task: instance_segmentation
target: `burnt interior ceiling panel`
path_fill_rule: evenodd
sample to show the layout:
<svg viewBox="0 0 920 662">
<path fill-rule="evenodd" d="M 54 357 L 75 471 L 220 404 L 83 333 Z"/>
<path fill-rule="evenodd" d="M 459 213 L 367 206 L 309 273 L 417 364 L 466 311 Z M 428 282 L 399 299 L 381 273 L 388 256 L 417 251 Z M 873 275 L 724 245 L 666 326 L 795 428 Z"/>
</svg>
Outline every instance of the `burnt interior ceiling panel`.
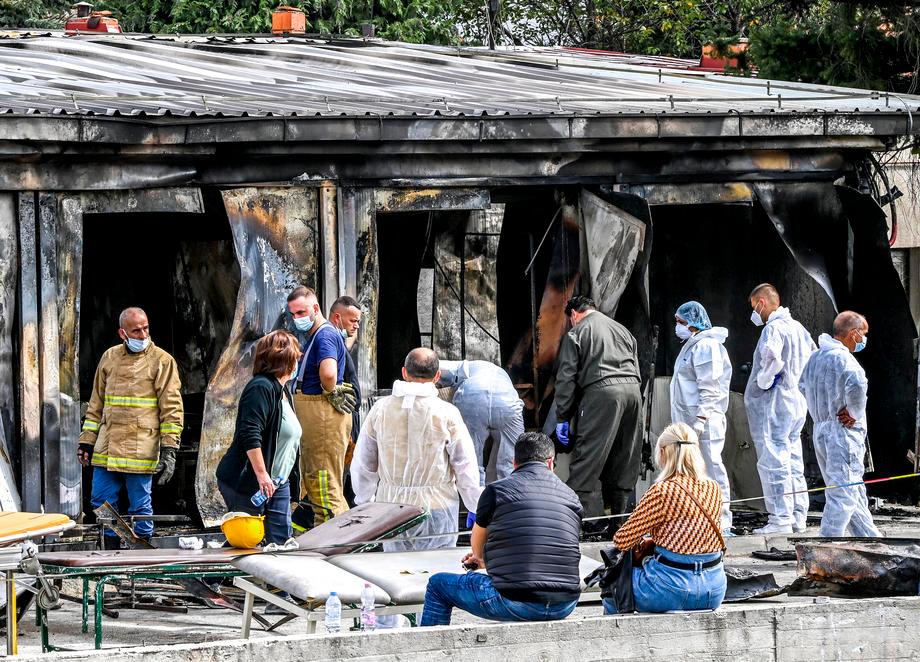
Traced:
<svg viewBox="0 0 920 662">
<path fill-rule="evenodd" d="M 221 207 L 208 206 L 208 213 L 202 215 L 150 213 L 87 215 L 84 220 L 80 342 L 80 389 L 82 402 L 89 401 L 96 364 L 104 351 L 117 343 L 118 313 L 127 306 L 140 306 L 149 316 L 152 341 L 176 358 L 181 379 L 185 418 L 177 477 L 166 486 L 154 488 L 156 512 L 182 514 L 194 510 L 194 468 L 200 439 L 206 386 L 227 341 L 233 319 L 240 278 L 227 219 Z M 143 251 L 115 251 L 119 238 L 139 227 L 144 236 Z M 89 481 L 84 496 L 89 497 Z"/>
<path fill-rule="evenodd" d="M 432 346 L 442 358 L 453 360 L 483 360 L 498 364 L 501 358 L 496 304 L 497 278 L 497 258 L 505 205 L 496 202 L 489 209 L 458 212 L 435 212 L 433 230 L 435 275 L 432 329 Z"/>
<path fill-rule="evenodd" d="M 215 477 L 216 467 L 232 440 L 238 396 L 252 375 L 253 350 L 255 342 L 273 328 L 285 307 L 287 295 L 297 284 L 317 287 L 319 237 L 318 232 L 318 194 L 314 189 L 270 188 L 243 188 L 222 191 L 222 196 L 233 239 L 233 246 L 238 263 L 240 280 L 229 338 L 211 375 L 205 398 L 195 486 L 199 513 L 206 524 L 213 525 L 227 510 L 216 486 Z"/>
<path fill-rule="evenodd" d="M 598 310 L 614 319 L 620 299 L 631 277 L 639 255 L 645 244 L 645 223 L 586 190 L 582 190 L 580 196 L 580 210 L 585 239 L 590 294 L 597 304 Z"/>
<path fill-rule="evenodd" d="M 17 359 L 14 353 L 14 338 L 17 334 L 15 327 L 16 313 L 17 284 L 19 268 L 17 238 L 17 195 L 9 193 L 0 193 L 0 375 L 4 376 L 0 381 L 0 510 L 19 510 L 20 499 L 15 480 L 15 459 L 18 455 L 18 433 L 15 428 L 17 421 L 16 413 L 15 366 Z"/>
<path fill-rule="evenodd" d="M 907 297 L 892 261 L 885 213 L 869 195 L 845 186 L 836 186 L 836 190 L 853 235 L 852 265 L 852 291 L 849 298 L 841 304 L 866 316 L 869 326 L 870 344 L 856 356 L 867 373 L 869 384 L 867 413 L 869 438 L 876 472 L 883 476 L 905 473 L 912 468 L 907 455 L 915 449 L 917 364 L 914 354 L 916 331 L 912 318 Z M 903 491 L 905 486 L 890 483 L 890 488 Z"/>
</svg>

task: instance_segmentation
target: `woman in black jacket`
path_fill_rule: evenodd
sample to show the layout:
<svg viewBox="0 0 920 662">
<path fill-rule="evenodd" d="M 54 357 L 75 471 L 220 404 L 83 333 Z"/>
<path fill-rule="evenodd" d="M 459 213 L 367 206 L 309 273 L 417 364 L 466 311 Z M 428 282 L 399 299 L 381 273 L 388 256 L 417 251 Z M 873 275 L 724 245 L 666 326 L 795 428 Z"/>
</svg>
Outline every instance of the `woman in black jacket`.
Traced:
<svg viewBox="0 0 920 662">
<path fill-rule="evenodd" d="M 257 342 L 253 367 L 253 377 L 245 387 L 240 397 L 233 441 L 218 466 L 216 474 L 219 489 L 229 510 L 265 515 L 265 543 L 284 544 L 291 536 L 291 484 L 299 486 L 299 460 L 301 428 L 294 413 L 291 397 L 285 385 L 295 371 L 301 352 L 296 338 L 288 332 L 279 330 L 270 333 Z M 257 506 L 252 499 L 260 494 L 266 498 L 263 504 Z"/>
</svg>

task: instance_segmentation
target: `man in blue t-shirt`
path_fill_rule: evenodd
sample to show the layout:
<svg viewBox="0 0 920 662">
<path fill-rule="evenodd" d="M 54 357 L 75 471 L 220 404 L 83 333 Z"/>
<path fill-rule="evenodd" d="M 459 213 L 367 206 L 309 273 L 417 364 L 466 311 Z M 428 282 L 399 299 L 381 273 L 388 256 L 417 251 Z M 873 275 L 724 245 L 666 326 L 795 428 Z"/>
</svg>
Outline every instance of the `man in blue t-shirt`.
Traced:
<svg viewBox="0 0 920 662">
<path fill-rule="evenodd" d="M 314 508 L 316 525 L 345 512 L 348 508 L 343 491 L 344 460 L 351 434 L 352 415 L 356 402 L 352 385 L 343 382 L 346 360 L 346 349 L 340 332 L 325 319 L 321 312 L 316 294 L 312 289 L 302 286 L 294 289 L 288 297 L 287 307 L 294 326 L 303 340 L 302 355 L 294 382 L 294 408 L 302 428 L 300 463 L 301 467 L 301 490 Z"/>
</svg>

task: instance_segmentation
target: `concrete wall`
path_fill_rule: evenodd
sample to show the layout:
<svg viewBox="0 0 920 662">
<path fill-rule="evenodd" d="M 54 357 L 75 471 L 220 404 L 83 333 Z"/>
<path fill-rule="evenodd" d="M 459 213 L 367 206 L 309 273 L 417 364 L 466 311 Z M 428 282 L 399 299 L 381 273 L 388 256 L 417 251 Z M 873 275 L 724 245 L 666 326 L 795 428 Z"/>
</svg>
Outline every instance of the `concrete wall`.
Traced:
<svg viewBox="0 0 920 662">
<path fill-rule="evenodd" d="M 314 635 L 166 647 L 153 647 L 119 650 L 118 661 L 207 662 L 304 662 L 326 660 L 351 660 L 357 662 L 433 661 L 484 662 L 523 660 L 579 662 L 588 660 L 675 661 L 679 660 L 788 661 L 913 659 L 920 648 L 920 631 L 916 626 L 920 613 L 920 597 L 853 601 L 803 602 L 728 608 L 709 613 L 651 615 L 573 619 L 560 622 L 456 626 L 364 634 Z M 113 659 L 112 650 L 81 653 L 59 653 L 18 659 L 38 662 Z"/>
</svg>

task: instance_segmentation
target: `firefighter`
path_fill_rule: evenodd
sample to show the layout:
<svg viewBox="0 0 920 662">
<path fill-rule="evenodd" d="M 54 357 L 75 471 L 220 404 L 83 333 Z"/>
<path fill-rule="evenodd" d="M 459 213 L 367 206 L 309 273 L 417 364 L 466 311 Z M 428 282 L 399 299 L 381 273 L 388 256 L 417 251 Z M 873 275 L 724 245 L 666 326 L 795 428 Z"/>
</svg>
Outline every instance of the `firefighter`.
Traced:
<svg viewBox="0 0 920 662">
<path fill-rule="evenodd" d="M 183 405 L 180 392 L 181 384 L 175 359 L 151 341 L 147 315 L 141 308 L 132 307 L 124 310 L 119 317 L 119 336 L 123 342 L 104 353 L 96 370 L 92 393 L 79 440 L 78 457 L 83 466 L 93 465 L 91 504 L 95 509 L 107 501 L 117 509 L 122 489 L 128 493 L 129 515 L 153 515 L 151 494 L 153 474 L 160 474 L 158 485 L 166 484 L 173 476 L 183 423 Z M 141 538 L 150 540 L 153 532 L 153 521 L 143 520 L 135 522 L 134 532 Z M 105 545 L 107 549 L 119 548 L 118 539 L 113 531 L 106 529 Z"/>
</svg>

